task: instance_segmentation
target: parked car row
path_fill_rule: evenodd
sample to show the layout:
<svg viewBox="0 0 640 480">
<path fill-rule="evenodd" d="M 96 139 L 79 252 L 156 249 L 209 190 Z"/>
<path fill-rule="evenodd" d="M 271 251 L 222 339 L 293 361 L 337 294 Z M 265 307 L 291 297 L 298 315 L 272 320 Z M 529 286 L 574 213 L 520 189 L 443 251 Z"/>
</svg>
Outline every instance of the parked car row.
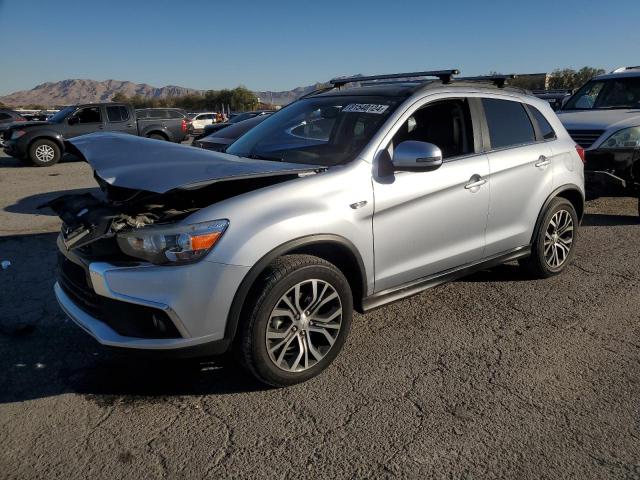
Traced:
<svg viewBox="0 0 640 480">
<path fill-rule="evenodd" d="M 95 132 L 118 132 L 173 142 L 180 142 L 187 138 L 189 127 L 186 115 L 175 109 L 144 109 L 136 111 L 130 105 L 117 103 L 99 103 L 69 106 L 61 110 L 46 122 L 25 122 L 10 124 L 2 134 L 4 153 L 38 166 L 49 166 L 59 162 L 67 148 L 65 140 Z"/>
</svg>

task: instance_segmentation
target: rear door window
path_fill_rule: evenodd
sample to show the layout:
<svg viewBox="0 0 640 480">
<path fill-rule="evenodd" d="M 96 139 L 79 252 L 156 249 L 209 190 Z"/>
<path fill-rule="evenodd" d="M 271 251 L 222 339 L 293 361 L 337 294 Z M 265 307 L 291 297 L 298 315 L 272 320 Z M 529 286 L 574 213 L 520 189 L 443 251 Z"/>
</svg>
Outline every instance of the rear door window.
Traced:
<svg viewBox="0 0 640 480">
<path fill-rule="evenodd" d="M 123 106 L 107 106 L 107 117 L 110 122 L 119 122 L 126 121 L 129 117 L 129 113 L 127 108 Z"/>
<path fill-rule="evenodd" d="M 507 100 L 484 98 L 482 100 L 485 113 L 490 139 L 491 149 L 495 149 L 506 148 L 535 142 L 535 132 L 529 116 L 524 107 L 520 102 Z"/>
<path fill-rule="evenodd" d="M 11 115 L 8 114 L 3 112 L 0 112 L 0 121 L 8 120 L 12 118 Z"/>
</svg>

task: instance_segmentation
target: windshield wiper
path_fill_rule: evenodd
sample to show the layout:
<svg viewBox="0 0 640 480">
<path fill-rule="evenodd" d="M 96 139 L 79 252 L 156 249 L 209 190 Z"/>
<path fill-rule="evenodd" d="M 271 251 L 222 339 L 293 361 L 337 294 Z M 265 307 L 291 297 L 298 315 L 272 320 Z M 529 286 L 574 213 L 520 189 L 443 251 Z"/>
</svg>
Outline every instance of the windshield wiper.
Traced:
<svg viewBox="0 0 640 480">
<path fill-rule="evenodd" d="M 255 153 L 251 153 L 247 155 L 246 154 L 246 158 L 263 160 L 272 161 L 276 161 L 283 162 L 283 159 L 278 157 L 272 157 L 260 154 Z"/>
</svg>

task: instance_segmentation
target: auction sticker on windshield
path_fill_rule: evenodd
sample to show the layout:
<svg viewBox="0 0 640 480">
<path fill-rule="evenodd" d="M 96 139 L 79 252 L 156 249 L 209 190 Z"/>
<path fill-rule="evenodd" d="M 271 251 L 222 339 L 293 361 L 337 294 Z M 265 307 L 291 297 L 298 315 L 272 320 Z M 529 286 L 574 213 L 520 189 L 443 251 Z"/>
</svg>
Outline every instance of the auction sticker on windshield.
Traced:
<svg viewBox="0 0 640 480">
<path fill-rule="evenodd" d="M 346 112 L 366 113 L 381 114 L 385 112 L 388 108 L 388 105 L 374 104 L 349 104 L 341 111 Z"/>
</svg>

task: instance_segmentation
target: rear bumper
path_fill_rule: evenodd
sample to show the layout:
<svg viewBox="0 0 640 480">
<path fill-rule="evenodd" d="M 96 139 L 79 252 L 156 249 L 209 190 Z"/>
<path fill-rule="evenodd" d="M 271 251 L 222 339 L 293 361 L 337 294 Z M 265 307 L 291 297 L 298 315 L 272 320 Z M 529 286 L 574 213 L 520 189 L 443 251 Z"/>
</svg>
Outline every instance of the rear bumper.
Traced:
<svg viewBox="0 0 640 480">
<path fill-rule="evenodd" d="M 239 285 L 250 268 L 216 263 L 204 260 L 195 264 L 182 266 L 163 266 L 144 265 L 132 267 L 122 267 L 103 262 L 93 262 L 84 266 L 88 271 L 88 288 L 99 297 L 117 301 L 126 310 L 130 307 L 133 312 L 138 305 L 159 310 L 169 318 L 179 333 L 175 338 L 145 338 L 124 335 L 115 330 L 112 324 L 99 318 L 58 281 L 54 288 L 56 297 L 62 309 L 73 321 L 103 345 L 132 349 L 148 350 L 220 353 L 227 349 L 232 339 L 225 339 L 225 329 L 232 302 Z M 73 254 L 62 252 L 70 261 Z"/>
</svg>

